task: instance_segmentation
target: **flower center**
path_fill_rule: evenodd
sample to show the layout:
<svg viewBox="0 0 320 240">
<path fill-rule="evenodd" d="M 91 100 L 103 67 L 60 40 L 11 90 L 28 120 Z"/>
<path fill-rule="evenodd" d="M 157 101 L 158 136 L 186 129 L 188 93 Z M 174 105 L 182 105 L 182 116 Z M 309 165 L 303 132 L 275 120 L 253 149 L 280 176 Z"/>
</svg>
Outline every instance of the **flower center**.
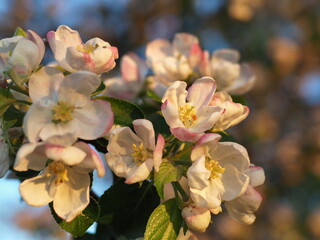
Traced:
<svg viewBox="0 0 320 240">
<path fill-rule="evenodd" d="M 97 44 L 93 45 L 89 44 L 83 44 L 81 45 L 77 45 L 76 47 L 77 51 L 84 53 L 90 54 L 91 53 L 97 48 L 100 46 Z"/>
<path fill-rule="evenodd" d="M 151 158 L 153 157 L 152 152 L 146 149 L 143 143 L 139 143 L 141 144 L 138 146 L 136 144 L 132 144 L 132 147 L 134 152 L 132 154 L 133 160 L 139 164 L 141 164 L 149 158 Z"/>
<path fill-rule="evenodd" d="M 195 107 L 187 103 L 187 104 L 184 105 L 179 107 L 179 117 L 183 124 L 188 128 L 192 126 L 197 119 Z"/>
<path fill-rule="evenodd" d="M 69 180 L 67 174 L 67 165 L 60 161 L 56 161 L 58 162 L 53 162 L 48 165 L 48 169 L 49 171 L 47 175 L 49 177 L 54 176 L 55 178 L 55 184 L 60 184 L 64 182 Z"/>
<path fill-rule="evenodd" d="M 58 123 L 67 123 L 72 120 L 73 120 L 73 112 L 75 108 L 75 107 L 63 101 L 60 101 L 53 107 L 52 112 L 52 122 L 57 124 Z"/>
<path fill-rule="evenodd" d="M 218 162 L 213 160 L 208 157 L 206 157 L 205 162 L 205 167 L 211 172 L 210 179 L 219 178 L 220 178 L 223 173 L 225 172 L 225 168 L 221 167 Z"/>
</svg>

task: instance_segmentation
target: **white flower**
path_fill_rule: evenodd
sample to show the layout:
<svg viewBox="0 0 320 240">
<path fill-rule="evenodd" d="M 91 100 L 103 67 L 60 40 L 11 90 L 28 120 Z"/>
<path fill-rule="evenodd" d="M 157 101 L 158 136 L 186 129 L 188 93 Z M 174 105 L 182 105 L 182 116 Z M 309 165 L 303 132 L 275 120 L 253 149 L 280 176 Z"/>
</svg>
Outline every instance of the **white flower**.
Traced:
<svg viewBox="0 0 320 240">
<path fill-rule="evenodd" d="M 260 167 L 256 166 L 252 166 L 245 172 L 250 178 L 250 183 L 247 189 L 243 194 L 231 201 L 227 201 L 224 203 L 227 210 L 231 217 L 242 223 L 247 224 L 251 224 L 255 221 L 255 217 L 254 213 L 257 211 L 260 206 L 262 201 L 262 197 L 259 192 L 254 189 L 254 187 L 258 186 L 264 183 L 265 179 L 264 170 Z"/>
<path fill-rule="evenodd" d="M 151 67 L 154 73 L 155 77 L 155 81 L 159 81 L 168 87 L 176 80 L 185 81 L 193 74 L 194 70 L 200 63 L 202 55 L 202 51 L 199 45 L 199 40 L 193 35 L 185 33 L 179 33 L 175 35 L 172 45 L 168 40 L 162 39 L 157 39 L 149 43 L 146 48 L 146 55 L 149 66 Z"/>
<path fill-rule="evenodd" d="M 167 123 L 170 127 L 170 130 L 175 137 L 183 141 L 195 142 L 203 135 L 205 131 L 211 129 L 215 123 L 220 117 L 223 111 L 220 107 L 208 106 L 214 94 L 216 87 L 215 81 L 209 77 L 204 77 L 195 81 L 190 88 L 186 91 L 187 84 L 185 82 L 179 81 L 174 82 L 167 90 L 162 99 L 163 105 L 162 103 L 161 109 L 164 117 Z"/>
<path fill-rule="evenodd" d="M 128 127 L 116 128 L 112 131 L 107 148 L 108 152 L 105 157 L 108 165 L 117 176 L 126 178 L 125 183 L 130 184 L 145 180 L 149 175 L 153 167 L 154 167 L 157 172 L 162 161 L 162 152 L 164 145 L 164 139 L 159 133 L 156 144 L 155 139 L 155 135 L 152 123 L 150 121 L 143 119 L 138 119 L 133 121 L 133 126 L 136 134 Z"/>
<path fill-rule="evenodd" d="M 224 112 L 219 119 L 215 124 L 212 130 L 217 131 L 222 131 L 239 123 L 247 117 L 249 113 L 249 108 L 239 103 L 235 103 L 233 102 L 231 97 L 228 93 L 224 91 L 219 91 L 221 92 L 216 92 L 211 101 L 209 105 L 213 106 L 217 106 L 224 109 Z"/>
<path fill-rule="evenodd" d="M 3 137 L 3 132 L 1 123 L 0 124 L 0 178 L 2 178 L 7 172 L 9 168 L 9 149 L 7 144 L 6 143 L 4 138 Z M 0 122 L 1 122 L 1 118 L 0 117 Z"/>
<path fill-rule="evenodd" d="M 73 73 L 65 77 L 60 71 L 55 68 L 49 67 L 45 67 L 32 75 L 29 82 L 29 93 L 33 103 L 24 118 L 24 131 L 30 142 L 36 142 L 40 139 L 44 140 L 53 135 L 63 135 L 69 133 L 73 133 L 78 137 L 83 139 L 90 140 L 103 136 L 111 129 L 113 122 L 113 113 L 108 102 L 101 100 L 90 100 L 90 94 L 100 86 L 100 80 L 98 76 L 90 72 L 81 72 Z"/>
<path fill-rule="evenodd" d="M 190 190 L 190 196 L 197 206 L 208 209 L 216 209 L 221 205 L 221 201 L 230 201 L 234 199 L 245 192 L 249 183 L 249 178 L 244 172 L 249 168 L 250 162 L 246 149 L 240 145 L 232 142 L 218 142 L 221 136 L 217 134 L 206 134 L 200 138 L 196 145 L 191 152 L 191 159 L 193 163 L 187 172 L 188 183 Z"/>
<path fill-rule="evenodd" d="M 91 71 L 97 74 L 109 71 L 114 68 L 116 64 L 114 60 L 118 58 L 118 51 L 116 47 L 112 47 L 108 42 L 106 42 L 99 38 L 94 38 L 89 40 L 85 43 L 83 43 L 79 35 L 78 31 L 73 30 L 66 26 L 61 24 L 55 32 L 51 31 L 47 33 L 47 39 L 54 54 L 56 60 L 60 65 L 62 67 L 68 71 L 73 72 L 81 70 L 86 70 Z"/>
<path fill-rule="evenodd" d="M 20 186 L 20 193 L 25 202 L 32 206 L 43 206 L 53 201 L 53 207 L 57 215 L 68 222 L 71 221 L 86 208 L 89 203 L 90 177 L 88 173 L 97 168 L 99 177 L 104 176 L 105 170 L 102 162 L 97 153 L 84 142 L 75 142 L 76 138 L 71 135 L 66 135 L 62 136 L 54 136 L 50 138 L 45 142 L 29 143 L 22 146 L 17 153 L 14 169 L 17 171 L 25 171 L 29 169 L 38 171 L 42 170 L 40 174 L 33 178 L 23 181 Z"/>
<path fill-rule="evenodd" d="M 125 54 L 121 59 L 120 64 L 121 76 L 112 78 L 107 78 L 104 82 L 106 89 L 103 94 L 109 96 L 124 99 L 131 100 L 135 98 L 141 90 L 144 84 L 145 77 L 147 73 L 147 67 L 144 61 L 137 56 L 137 55 L 133 53 Z"/>
<path fill-rule="evenodd" d="M 181 213 L 183 218 L 190 229 L 200 232 L 205 232 L 210 223 L 211 219 L 211 214 L 209 210 L 198 206 L 193 203 L 183 208 Z"/>
<path fill-rule="evenodd" d="M 239 52 L 231 49 L 223 49 L 213 52 L 211 59 L 207 51 L 204 52 L 200 70 L 201 74 L 213 77 L 217 82 L 218 90 L 222 90 L 226 91 L 231 94 L 238 95 L 244 94 L 250 90 L 253 86 L 255 81 L 255 77 L 252 72 L 250 68 L 247 64 L 239 64 L 238 62 L 240 57 Z"/>
<path fill-rule="evenodd" d="M 27 37 L 19 36 L 8 38 L 2 39 L 0 42 L 0 75 L 4 75 L 4 72 L 8 72 L 10 76 L 17 84 L 21 84 L 26 81 L 33 71 L 37 69 L 44 55 L 45 51 L 45 46 L 43 41 L 39 35 L 31 30 L 27 30 Z"/>
</svg>

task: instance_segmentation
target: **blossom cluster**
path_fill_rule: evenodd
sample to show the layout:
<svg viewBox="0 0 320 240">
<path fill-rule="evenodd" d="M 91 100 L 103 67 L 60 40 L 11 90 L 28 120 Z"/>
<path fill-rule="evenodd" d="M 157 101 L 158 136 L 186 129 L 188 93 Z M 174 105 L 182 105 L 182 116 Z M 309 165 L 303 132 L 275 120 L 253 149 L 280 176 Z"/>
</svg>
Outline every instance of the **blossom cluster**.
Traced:
<svg viewBox="0 0 320 240">
<path fill-rule="evenodd" d="M 43 206 L 53 202 L 54 213 L 67 222 L 72 222 L 89 205 L 92 180 L 92 171 L 96 170 L 100 178 L 105 175 L 105 167 L 109 167 L 115 176 L 125 179 L 125 184 L 141 183 L 146 180 L 154 183 L 161 198 L 176 198 L 183 218 L 189 228 L 201 232 L 205 231 L 211 221 L 211 214 L 221 213 L 223 204 L 232 218 L 249 225 L 256 219 L 254 213 L 260 206 L 262 199 L 260 194 L 253 188 L 264 183 L 264 170 L 251 163 L 246 149 L 238 143 L 221 140 L 226 130 L 244 120 L 249 115 L 249 108 L 241 103 L 234 102 L 232 96 L 246 94 L 254 84 L 255 78 L 248 65 L 239 63 L 239 53 L 231 49 L 217 50 L 210 55 L 208 51 L 202 50 L 197 37 L 186 33 L 176 34 L 172 43 L 165 39 L 156 39 L 146 45 L 146 61 L 131 52 L 120 58 L 120 75 L 111 75 L 119 56 L 117 48 L 99 38 L 93 38 L 84 43 L 77 31 L 63 25 L 55 31 L 48 32 L 45 40 L 32 30 L 24 31 L 19 28 L 14 37 L 0 40 L 0 59 L 1 95 L 5 102 L 1 106 L 0 147 L 1 151 L 0 172 L 2 178 L 9 167 L 10 160 L 15 172 L 35 171 L 36 175 L 23 180 L 20 186 L 20 193 L 24 201 L 32 206 Z M 135 107 L 140 111 L 146 106 L 164 120 L 169 135 L 158 129 L 155 122 L 146 118 L 134 118 L 127 125 L 117 121 L 120 117 L 114 109 L 124 107 L 111 104 L 111 99 L 121 99 L 122 103 Z M 173 180 L 159 182 L 168 164 L 173 168 L 181 170 L 182 174 Z M 41 64 L 45 51 L 45 42 L 50 45 L 55 61 L 45 66 Z M 13 109 L 21 113 L 24 118 L 10 125 L 6 119 Z M 104 160 L 93 147 L 102 138 L 106 140 Z M 175 195 L 162 197 L 163 185 L 171 182 Z M 10 133 L 14 127 L 22 129 L 23 133 L 17 138 Z"/>
</svg>

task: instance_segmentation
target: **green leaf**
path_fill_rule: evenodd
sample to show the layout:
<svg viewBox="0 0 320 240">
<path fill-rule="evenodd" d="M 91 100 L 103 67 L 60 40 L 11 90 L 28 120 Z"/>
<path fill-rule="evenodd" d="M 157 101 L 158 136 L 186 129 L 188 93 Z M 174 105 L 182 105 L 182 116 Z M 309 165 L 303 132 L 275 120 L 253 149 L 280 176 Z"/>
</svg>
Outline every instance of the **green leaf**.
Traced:
<svg viewBox="0 0 320 240">
<path fill-rule="evenodd" d="M 147 226 L 145 233 L 144 240 L 175 240 L 178 235 L 183 222 L 181 214 L 181 210 L 179 208 L 175 199 L 174 198 L 165 202 L 157 207 L 151 215 L 148 221 Z"/>
<path fill-rule="evenodd" d="M 153 100 L 157 102 L 160 102 L 161 104 L 161 99 L 153 90 L 149 89 L 148 89 L 146 93 L 147 96 Z"/>
<path fill-rule="evenodd" d="M 101 97 L 97 97 L 94 99 L 101 99 L 110 102 L 114 115 L 114 123 L 123 126 L 130 126 L 132 125 L 132 121 L 136 119 L 143 119 L 144 115 L 141 109 L 136 105 L 127 101 L 120 99 L 109 97 L 103 96 Z"/>
<path fill-rule="evenodd" d="M 28 36 L 26 32 L 20 27 L 17 27 L 14 33 L 14 36 L 20 36 L 27 37 Z"/>
<path fill-rule="evenodd" d="M 181 167 L 180 166 L 176 166 L 171 163 L 167 161 L 163 161 L 161 165 L 160 164 L 159 172 L 155 174 L 154 180 L 157 191 L 161 199 L 164 199 L 164 184 L 167 183 L 175 181 L 179 181 L 181 179 L 182 175 L 183 172 Z"/>
<path fill-rule="evenodd" d="M 142 237 L 149 217 L 153 211 L 159 204 L 160 200 L 152 182 L 144 181 L 140 188 L 138 183 L 134 184 L 125 184 L 123 180 L 117 182 L 102 195 L 100 199 L 101 212 L 99 220 L 100 223 L 107 224 L 113 232 L 118 238 L 121 236 L 131 239 Z"/>
<path fill-rule="evenodd" d="M 248 104 L 248 103 L 245 97 L 241 96 L 232 96 L 232 98 L 233 102 L 242 104 L 243 105 L 247 106 Z"/>
<path fill-rule="evenodd" d="M 166 140 L 171 134 L 170 129 L 165 120 L 159 113 L 153 113 L 146 118 L 153 123 L 153 125 L 156 135 L 161 134 Z"/>
<path fill-rule="evenodd" d="M 14 99 L 11 93 L 6 89 L 0 88 L 0 116 L 2 116 L 7 110 L 10 106 L 12 104 L 16 102 L 16 99 Z"/>
<path fill-rule="evenodd" d="M 52 202 L 49 204 L 51 211 L 52 214 L 56 221 L 62 229 L 63 229 L 70 233 L 75 237 L 78 237 L 84 235 L 87 229 L 96 221 L 97 221 L 100 213 L 100 208 L 98 203 L 94 198 L 90 197 L 90 201 L 89 205 L 85 208 L 83 212 L 76 217 L 75 219 L 70 222 L 67 222 L 59 217 L 54 211 Z"/>
</svg>

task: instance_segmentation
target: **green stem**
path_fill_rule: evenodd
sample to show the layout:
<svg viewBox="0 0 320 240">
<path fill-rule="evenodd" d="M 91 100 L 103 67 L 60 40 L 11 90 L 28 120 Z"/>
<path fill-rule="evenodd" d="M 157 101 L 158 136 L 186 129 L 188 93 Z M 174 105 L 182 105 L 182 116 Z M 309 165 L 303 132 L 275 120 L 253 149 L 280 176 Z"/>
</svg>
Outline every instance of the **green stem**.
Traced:
<svg viewBox="0 0 320 240">
<path fill-rule="evenodd" d="M 26 87 L 22 85 L 21 86 L 10 84 L 10 88 L 16 91 L 17 92 L 21 93 L 25 95 L 30 96 L 28 95 L 28 91 L 27 87 Z"/>
<path fill-rule="evenodd" d="M 176 194 L 178 191 L 181 196 L 183 202 L 187 202 L 189 200 L 189 196 L 188 195 L 181 186 L 179 182 L 175 181 L 177 182 L 171 182 L 172 185 Z"/>
<path fill-rule="evenodd" d="M 179 140 L 175 138 L 171 141 L 171 143 L 168 148 L 166 152 L 165 153 L 163 158 L 165 158 L 170 155 L 171 152 L 175 149 L 176 145 L 177 144 Z"/>
</svg>

